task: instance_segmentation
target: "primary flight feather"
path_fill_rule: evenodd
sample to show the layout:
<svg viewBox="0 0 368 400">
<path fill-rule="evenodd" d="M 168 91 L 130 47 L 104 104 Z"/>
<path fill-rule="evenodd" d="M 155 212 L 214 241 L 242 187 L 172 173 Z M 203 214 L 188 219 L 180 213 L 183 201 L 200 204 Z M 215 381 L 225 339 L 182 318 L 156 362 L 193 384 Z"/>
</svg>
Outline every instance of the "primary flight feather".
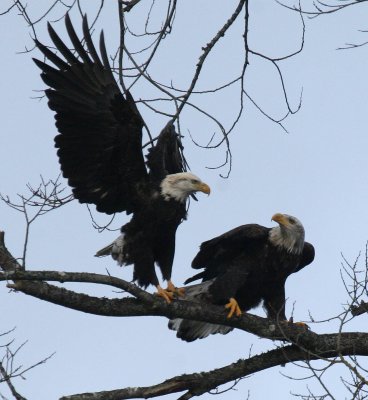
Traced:
<svg viewBox="0 0 368 400">
<path fill-rule="evenodd" d="M 50 63 L 34 59 L 38 67 L 42 70 L 41 77 L 49 87 L 45 92 L 49 100 L 48 105 L 55 113 L 56 126 L 59 133 L 54 139 L 62 172 L 72 189 L 75 198 L 81 203 L 95 204 L 98 211 L 109 214 L 125 211 L 133 214 L 132 219 L 121 228 L 121 235 L 115 242 L 98 252 L 98 256 L 110 254 L 122 265 L 134 264 L 133 278 L 141 286 L 156 285 L 159 294 L 169 302 L 175 289 L 170 279 L 175 249 L 175 236 L 177 227 L 187 217 L 186 202 L 189 196 L 198 191 L 210 194 L 210 188 L 195 175 L 185 170 L 180 139 L 171 121 L 166 125 L 158 137 L 156 144 L 150 150 L 145 161 L 142 149 L 142 136 L 143 120 L 130 93 L 122 93 L 117 85 L 109 63 L 102 32 L 100 38 L 100 57 L 94 45 L 90 34 L 86 15 L 83 20 L 84 47 L 79 39 L 67 13 L 65 20 L 68 35 L 74 48 L 74 53 L 69 49 L 48 23 L 48 30 L 51 38 L 60 55 L 56 55 L 36 39 L 36 45 Z M 160 267 L 164 280 L 168 280 L 168 290 L 162 290 L 155 271 L 155 262 Z"/>
</svg>

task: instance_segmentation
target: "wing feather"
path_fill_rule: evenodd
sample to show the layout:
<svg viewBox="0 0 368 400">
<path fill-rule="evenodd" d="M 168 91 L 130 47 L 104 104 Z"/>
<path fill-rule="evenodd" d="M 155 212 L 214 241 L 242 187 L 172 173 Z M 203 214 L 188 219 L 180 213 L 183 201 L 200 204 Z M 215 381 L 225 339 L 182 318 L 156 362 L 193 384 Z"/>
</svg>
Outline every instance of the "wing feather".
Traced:
<svg viewBox="0 0 368 400">
<path fill-rule="evenodd" d="M 197 269 L 203 268 L 210 269 L 214 259 L 216 266 L 220 263 L 222 259 L 226 259 L 228 257 L 233 258 L 236 252 L 244 250 L 246 246 L 252 245 L 256 241 L 267 240 L 270 229 L 257 224 L 246 224 L 233 229 L 217 237 L 202 243 L 200 247 L 200 250 L 193 260 L 192 263 L 192 268 Z"/>
<path fill-rule="evenodd" d="M 47 25 L 50 37 L 53 42 L 58 50 L 63 56 L 67 61 L 67 63 L 72 65 L 74 64 L 78 64 L 79 62 L 78 58 L 74 56 L 74 55 L 64 43 L 55 31 L 51 25 L 49 21 Z"/>
<path fill-rule="evenodd" d="M 303 251 L 301 255 L 301 259 L 298 268 L 293 271 L 294 272 L 296 272 L 300 270 L 311 263 L 314 259 L 315 255 L 315 250 L 313 245 L 305 241 Z"/>
<path fill-rule="evenodd" d="M 55 67 L 49 65 L 39 60 L 34 61 L 42 71 L 41 78 L 50 88 L 45 91 L 49 101 L 49 107 L 55 111 L 56 126 L 59 132 L 55 139 L 55 145 L 63 174 L 72 188 L 75 197 L 82 203 L 91 203 L 96 205 L 98 210 L 109 214 L 121 211 L 134 212 L 139 206 L 139 187 L 148 180 L 148 176 L 142 152 L 142 120 L 130 94 L 123 96 L 113 76 L 108 59 L 103 34 L 100 38 L 101 60 L 98 55 L 91 38 L 86 17 L 83 18 L 83 31 L 88 53 L 83 47 L 67 14 L 65 21 L 68 34 L 76 52 L 76 55 L 71 52 L 49 24 L 49 34 L 61 56 L 56 55 L 40 42 L 35 42 L 38 48 Z"/>
<path fill-rule="evenodd" d="M 72 24 L 68 12 L 65 17 L 65 23 L 68 35 L 75 49 L 82 59 L 84 63 L 88 64 L 92 64 L 92 62 L 90 58 L 86 52 L 85 51 L 76 33 Z M 87 30 L 88 28 L 88 23 L 87 25 Z M 84 18 L 83 21 L 85 20 Z M 98 60 L 98 55 L 97 58 Z"/>
<path fill-rule="evenodd" d="M 92 58 L 93 61 L 98 67 L 103 68 L 103 64 L 102 64 L 95 47 L 92 40 L 89 30 L 88 22 L 86 16 L 83 18 L 82 27 L 84 37 L 88 50 L 89 54 Z"/>
<path fill-rule="evenodd" d="M 147 156 L 147 165 L 150 171 L 150 175 L 153 179 L 161 181 L 167 174 L 173 174 L 186 171 L 185 160 L 182 153 L 183 147 L 181 143 L 180 138 L 171 120 L 164 128 L 159 135 L 155 146 L 150 149 Z"/>
</svg>

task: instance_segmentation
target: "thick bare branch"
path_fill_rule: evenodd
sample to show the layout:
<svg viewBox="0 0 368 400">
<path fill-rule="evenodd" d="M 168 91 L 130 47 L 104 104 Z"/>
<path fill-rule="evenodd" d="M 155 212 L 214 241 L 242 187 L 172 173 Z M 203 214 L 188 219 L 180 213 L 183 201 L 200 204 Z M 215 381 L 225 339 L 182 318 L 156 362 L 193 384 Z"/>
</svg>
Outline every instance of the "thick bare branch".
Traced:
<svg viewBox="0 0 368 400">
<path fill-rule="evenodd" d="M 298 342 L 301 336 L 314 334 L 292 324 L 284 323 L 277 324 L 273 321 L 245 313 L 241 318 L 227 319 L 226 313 L 222 307 L 205 305 L 184 301 L 175 301 L 170 304 L 140 289 L 135 285 L 115 277 L 86 273 L 72 273 L 49 271 L 17 271 L 17 261 L 13 261 L 13 271 L 9 266 L 9 261 L 14 259 L 7 249 L 0 254 L 6 254 L 5 258 L 0 260 L 0 266 L 5 272 L 0 275 L 0 280 L 7 281 L 12 280 L 15 284 L 8 284 L 8 287 L 40 299 L 81 311 L 98 315 L 121 316 L 137 316 L 158 315 L 170 318 L 176 317 L 192 319 L 231 326 L 263 337 L 283 340 L 287 337 L 294 342 Z M 137 298 L 112 299 L 92 297 L 82 293 L 78 293 L 43 282 L 44 280 L 63 282 L 78 282 L 95 283 L 113 286 L 128 292 Z M 0 249 L 5 248 L 4 240 L 0 245 Z"/>
<path fill-rule="evenodd" d="M 244 360 L 240 360 L 225 367 L 206 372 L 178 376 L 167 380 L 157 385 L 146 387 L 127 388 L 118 390 L 93 393 L 86 393 L 63 397 L 59 400 L 118 400 L 136 398 L 151 398 L 184 391 L 187 391 L 185 398 L 201 395 L 221 385 L 263 370 L 288 363 L 305 360 L 316 360 L 320 356 L 324 358 L 334 357 L 340 354 L 350 354 L 353 352 L 357 355 L 368 355 L 368 334 L 353 333 L 344 335 L 342 342 L 338 346 L 337 335 L 321 335 L 317 336 L 311 348 L 312 352 L 302 349 L 298 346 L 294 345 L 290 345 L 263 353 Z"/>
<path fill-rule="evenodd" d="M 298 341 L 299 335 L 306 333 L 305 329 L 285 322 L 277 326 L 276 322 L 249 314 L 245 314 L 240 318 L 228 319 L 227 314 L 222 307 L 206 305 L 206 306 L 186 301 L 174 301 L 169 305 L 163 300 L 140 289 L 135 285 L 115 277 L 86 273 L 71 273 L 51 271 L 16 271 L 0 274 L 0 280 L 4 281 L 13 280 L 15 284 L 8 284 L 8 287 L 40 299 L 69 308 L 97 315 L 116 316 L 124 317 L 131 316 L 158 316 L 186 318 L 226 325 L 236 328 L 264 337 L 284 340 L 286 336 L 293 340 Z M 119 299 L 98 298 L 69 290 L 43 282 L 36 282 L 36 280 L 41 281 L 45 280 L 63 282 L 81 282 L 108 285 L 122 289 L 137 297 L 136 299 L 130 297 Z"/>
</svg>

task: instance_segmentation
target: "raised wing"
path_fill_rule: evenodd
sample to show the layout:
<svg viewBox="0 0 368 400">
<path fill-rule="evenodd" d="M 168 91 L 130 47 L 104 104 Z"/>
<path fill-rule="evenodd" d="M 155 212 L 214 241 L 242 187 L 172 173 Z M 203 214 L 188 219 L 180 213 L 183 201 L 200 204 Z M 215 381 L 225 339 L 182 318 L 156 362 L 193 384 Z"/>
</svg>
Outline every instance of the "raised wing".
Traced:
<svg viewBox="0 0 368 400">
<path fill-rule="evenodd" d="M 45 56 L 56 68 L 50 66 L 44 62 L 33 59 L 42 72 L 41 77 L 50 88 L 45 91 L 49 101 L 49 107 L 56 112 L 56 126 L 59 132 L 55 139 L 55 145 L 63 174 L 72 188 L 75 197 L 82 203 L 91 203 L 96 205 L 98 211 L 110 214 L 122 211 L 133 212 L 139 206 L 138 195 L 138 186 L 147 180 L 148 176 L 142 152 L 142 119 L 129 92 L 124 98 L 115 80 L 110 67 L 102 32 L 100 39 L 100 58 L 94 46 L 90 35 L 86 15 L 83 19 L 83 32 L 87 50 L 81 45 L 67 13 L 65 20 L 67 31 L 75 50 L 76 56 L 71 52 L 48 23 L 48 28 L 50 36 L 60 54 L 64 59 L 56 55 L 40 42 L 36 41 L 37 46 Z"/>
<path fill-rule="evenodd" d="M 170 121 L 164 128 L 159 135 L 155 146 L 150 149 L 147 158 L 147 165 L 150 170 L 150 176 L 155 180 L 160 181 L 167 175 L 186 171 L 186 163 L 182 152 L 183 148 L 178 133 L 176 133 L 173 123 Z"/>
</svg>

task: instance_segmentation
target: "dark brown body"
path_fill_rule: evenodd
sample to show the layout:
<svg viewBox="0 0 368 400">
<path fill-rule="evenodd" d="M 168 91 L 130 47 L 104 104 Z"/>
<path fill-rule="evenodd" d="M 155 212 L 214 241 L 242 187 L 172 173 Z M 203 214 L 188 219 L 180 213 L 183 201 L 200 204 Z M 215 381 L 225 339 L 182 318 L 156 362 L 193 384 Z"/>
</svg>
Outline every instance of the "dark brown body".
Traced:
<svg viewBox="0 0 368 400">
<path fill-rule="evenodd" d="M 158 280 L 155 272 L 154 263 L 156 262 L 160 268 L 164 280 L 170 280 L 175 250 L 175 241 L 176 231 L 179 225 L 186 217 L 186 208 L 185 203 L 181 203 L 172 199 L 166 201 L 162 196 L 158 196 L 149 203 L 134 214 L 131 220 L 121 228 L 121 232 L 125 235 L 124 256 L 126 265 L 134 264 L 134 269 L 133 280 L 136 280 L 140 286 L 146 287 L 150 284 L 158 285 Z"/>
<path fill-rule="evenodd" d="M 301 254 L 289 253 L 284 248 L 273 246 L 269 239 L 270 229 L 256 224 L 248 224 L 236 228 L 224 234 L 206 242 L 202 243 L 200 251 L 194 259 L 192 264 L 193 268 L 205 268 L 204 271 L 187 280 L 186 284 L 200 278 L 204 281 L 214 280 L 208 292 L 214 304 L 226 304 L 231 297 L 235 298 L 243 312 L 255 307 L 263 300 L 269 318 L 286 319 L 285 312 L 285 281 L 289 275 L 300 270 L 313 261 L 314 257 L 314 249 L 312 245 L 304 242 L 304 248 Z"/>
</svg>

